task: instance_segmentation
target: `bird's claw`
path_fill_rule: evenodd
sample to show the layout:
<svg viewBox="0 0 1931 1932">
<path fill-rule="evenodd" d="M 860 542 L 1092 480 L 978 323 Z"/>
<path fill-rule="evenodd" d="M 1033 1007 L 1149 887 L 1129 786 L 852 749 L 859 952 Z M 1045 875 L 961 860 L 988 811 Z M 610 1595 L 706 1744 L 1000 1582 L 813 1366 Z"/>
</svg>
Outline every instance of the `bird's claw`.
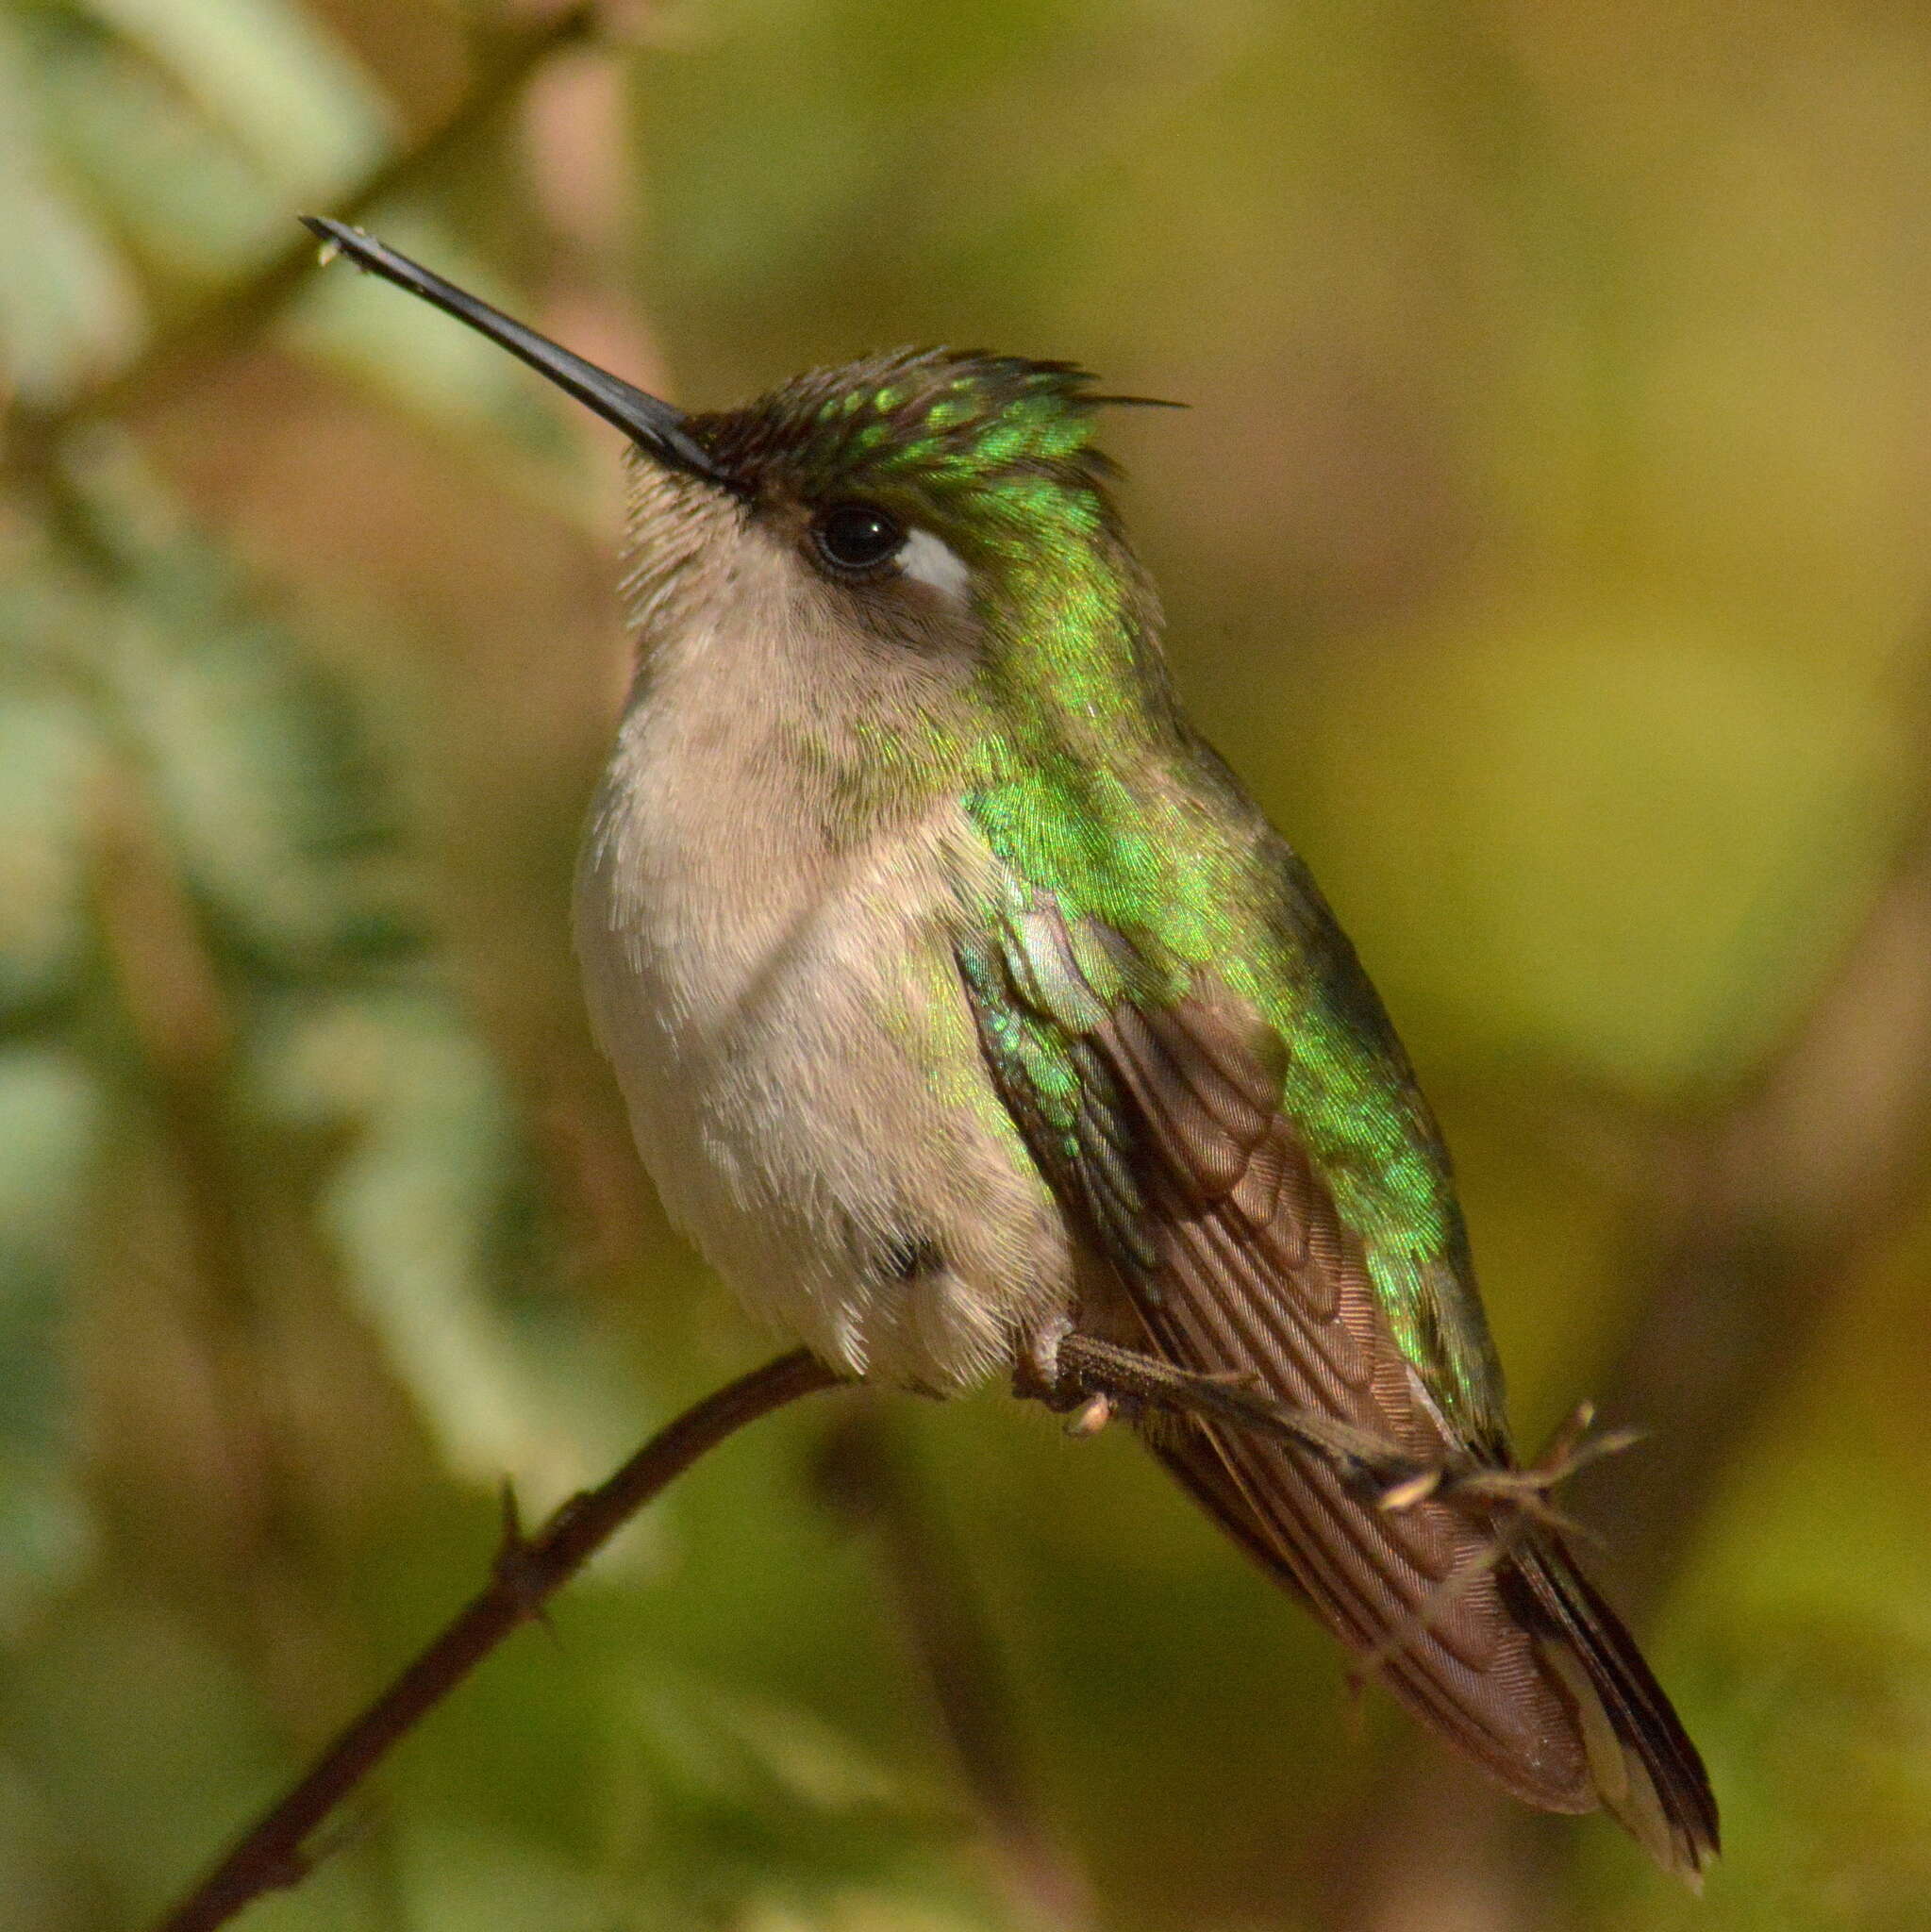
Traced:
<svg viewBox="0 0 1931 1932">
<path fill-rule="evenodd" d="M 1349 1489 L 1380 1510 L 1396 1515 L 1435 1500 L 1479 1513 L 1510 1512 L 1556 1529 L 1570 1528 L 1549 1501 L 1555 1491 L 1589 1462 L 1628 1447 L 1638 1437 L 1626 1429 L 1590 1435 L 1594 1409 L 1583 1404 L 1555 1431 L 1540 1457 L 1524 1466 L 1504 1464 L 1464 1452 L 1422 1458 L 1358 1426 L 1274 1400 L 1247 1374 L 1197 1374 L 1068 1329 L 1038 1337 L 1015 1374 L 1015 1391 L 1068 1416 L 1068 1434 L 1094 1435 L 1118 1415 L 1167 1409 L 1226 1427 L 1243 1428 L 1323 1458 Z"/>
<path fill-rule="evenodd" d="M 1098 1434 L 1114 1419 L 1118 1407 L 1113 1398 L 1107 1393 L 1095 1393 L 1086 1397 L 1069 1416 L 1063 1426 L 1068 1437 L 1084 1438 Z"/>
<path fill-rule="evenodd" d="M 1593 1406 L 1584 1402 L 1559 1425 L 1535 1461 L 1519 1467 L 1503 1466 L 1468 1458 L 1429 1465 L 1390 1477 L 1376 1499 L 1378 1507 L 1395 1513 L 1433 1497 L 1483 1508 L 1510 1508 L 1555 1528 L 1573 1528 L 1549 1501 L 1556 1490 L 1589 1463 L 1624 1450 L 1640 1440 L 1640 1431 L 1613 1428 L 1592 1436 Z"/>
</svg>

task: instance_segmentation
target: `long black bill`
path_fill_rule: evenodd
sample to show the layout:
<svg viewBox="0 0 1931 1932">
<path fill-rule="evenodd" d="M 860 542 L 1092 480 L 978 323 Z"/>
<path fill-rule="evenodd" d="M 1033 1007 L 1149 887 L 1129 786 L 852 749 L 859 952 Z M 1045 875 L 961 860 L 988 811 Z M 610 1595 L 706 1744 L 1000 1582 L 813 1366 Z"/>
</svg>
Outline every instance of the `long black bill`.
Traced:
<svg viewBox="0 0 1931 1932">
<path fill-rule="evenodd" d="M 684 426 L 685 413 L 593 365 L 467 293 L 358 229 L 326 218 L 306 215 L 299 218 L 318 237 L 356 263 L 450 314 L 508 351 L 628 435 L 641 448 L 669 464 L 728 488 L 731 481 Z"/>
</svg>

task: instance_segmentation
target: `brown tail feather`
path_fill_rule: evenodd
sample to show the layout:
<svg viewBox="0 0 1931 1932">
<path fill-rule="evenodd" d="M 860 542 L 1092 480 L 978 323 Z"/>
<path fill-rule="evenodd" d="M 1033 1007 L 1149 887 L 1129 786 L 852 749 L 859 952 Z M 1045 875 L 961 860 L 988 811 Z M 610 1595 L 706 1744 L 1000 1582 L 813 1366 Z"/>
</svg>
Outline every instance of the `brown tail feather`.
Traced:
<svg viewBox="0 0 1931 1932">
<path fill-rule="evenodd" d="M 1595 1782 L 1605 1805 L 1665 1869 L 1674 1871 L 1699 1889 L 1702 1871 L 1720 1850 L 1718 1811 L 1700 1756 L 1626 1628 L 1555 1540 L 1541 1535 L 1509 1559 L 1498 1579 L 1511 1608 L 1537 1636 L 1539 1654 L 1574 1706 Z"/>
<path fill-rule="evenodd" d="M 1479 1699 L 1448 1706 L 1432 1694 L 1428 1674 L 1407 1669 L 1400 1650 L 1381 1660 L 1378 1670 L 1390 1690 L 1419 1717 L 1525 1802 L 1561 1811 L 1588 1810 L 1599 1800 L 1661 1865 L 1700 1888 L 1701 1873 L 1719 1849 L 1717 1810 L 1700 1757 L 1627 1631 L 1554 1538 L 1538 1528 L 1531 1541 L 1510 1549 L 1478 1588 L 1495 1591 L 1502 1610 L 1527 1639 L 1524 1665 L 1547 1686 L 1536 1693 L 1551 1715 L 1566 1712 L 1575 1743 L 1549 1749 L 1550 1765 L 1535 1767 L 1516 1757 L 1521 1745 L 1473 1723 L 1477 1710 L 1492 1707 Z M 1223 1528 L 1272 1577 L 1307 1602 L 1307 1591 L 1270 1515 L 1233 1474 L 1208 1430 L 1191 1430 L 1150 1442 L 1162 1461 Z M 1547 1774 L 1566 1753 L 1573 1753 L 1578 1774 L 1571 1786 Z"/>
</svg>

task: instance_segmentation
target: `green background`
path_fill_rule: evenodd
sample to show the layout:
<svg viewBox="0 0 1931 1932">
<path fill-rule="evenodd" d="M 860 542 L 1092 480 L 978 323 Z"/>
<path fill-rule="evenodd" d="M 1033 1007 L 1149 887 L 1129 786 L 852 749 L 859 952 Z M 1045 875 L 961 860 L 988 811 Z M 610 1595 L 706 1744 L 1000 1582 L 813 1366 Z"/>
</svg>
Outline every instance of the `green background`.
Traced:
<svg viewBox="0 0 1931 1932">
<path fill-rule="evenodd" d="M 359 219 L 477 291 L 684 404 L 729 404 L 808 364 L 930 341 L 1081 359 L 1116 389 L 1190 402 L 1108 424 L 1189 704 L 1312 862 L 1393 1008 L 1454 1143 L 1521 1435 L 1532 1444 L 1585 1392 L 1654 1435 L 1577 1497 L 1716 1777 L 1728 1849 L 1697 1905 L 1600 1821 L 1539 1824 L 1443 1764 L 1117 1435 L 1075 1444 L 994 1391 L 955 1407 L 824 1396 L 724 1449 L 412 1738 L 349 1813 L 313 1877 L 249 1920 L 274 1930 L 1440 1928 L 1915 1928 L 1931 1922 L 1931 1353 L 1923 1345 L 1931 901 L 1922 781 L 1931 485 L 1931 25 L 1910 5 L 1181 0 L 692 0 L 609 8 L 600 45 L 554 30 L 543 9 L 352 0 L 0 0 L 0 1917 L 20 1932 L 141 1925 L 487 1572 L 506 1476 L 533 1519 L 683 1404 L 770 1349 L 660 1221 L 581 1017 L 565 927 L 574 840 L 623 686 L 614 440 L 453 325 L 341 268 L 319 279 L 290 219 L 389 182 Z M 960 1756 L 920 1665 L 922 1583 L 965 1604 L 967 1701 L 1008 1722 L 1024 1789 L 1003 1809 Z"/>
</svg>

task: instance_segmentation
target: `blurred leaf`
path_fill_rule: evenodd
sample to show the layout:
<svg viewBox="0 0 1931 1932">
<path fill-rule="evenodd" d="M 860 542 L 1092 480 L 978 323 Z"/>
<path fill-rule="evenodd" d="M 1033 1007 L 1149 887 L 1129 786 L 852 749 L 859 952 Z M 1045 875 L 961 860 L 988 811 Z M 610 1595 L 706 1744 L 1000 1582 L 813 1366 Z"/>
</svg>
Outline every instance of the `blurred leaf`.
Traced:
<svg viewBox="0 0 1931 1932">
<path fill-rule="evenodd" d="M 580 1927 L 586 1932 L 614 1924 L 608 1890 L 596 1874 L 578 1869 L 541 1845 L 499 1830 L 467 1829 L 445 1823 L 408 1830 L 400 1847 L 401 1894 L 410 1925 L 433 1926 L 437 1932 L 556 1932 Z"/>
<path fill-rule="evenodd" d="M 180 869 L 214 915 L 219 935 L 275 978 L 384 968 L 415 949 L 421 938 L 396 876 L 392 813 L 343 692 L 319 672 L 287 630 L 250 610 L 239 574 L 185 523 L 178 507 L 125 444 L 101 438 L 77 474 L 104 541 L 113 544 L 123 596 L 99 624 L 112 645 L 101 653 L 120 727 L 141 751 L 146 781 L 162 808 Z"/>
<path fill-rule="evenodd" d="M 775 1795 L 816 1811 L 847 1811 L 897 1799 L 897 1782 L 821 1722 L 801 1711 L 745 1697 L 716 1685 L 686 1681 L 641 1692 L 636 1707 L 642 1739 L 660 1771 L 675 1785 L 742 1804 Z"/>
<path fill-rule="evenodd" d="M 266 624 L 247 624 L 216 608 L 199 637 L 142 632 L 122 661 L 121 696 L 145 741 L 157 791 L 167 812 L 190 879 L 214 909 L 225 934 L 279 975 L 339 972 L 395 960 L 413 951 L 420 938 L 393 877 L 391 830 L 371 785 L 358 737 L 340 693 L 294 654 L 285 634 Z"/>
<path fill-rule="evenodd" d="M 387 143 L 391 120 L 383 101 L 320 20 L 284 0 L 85 0 L 91 11 L 118 28 L 167 68 L 216 120 L 231 128 L 251 149 L 268 178 L 286 193 L 324 194 L 351 175 L 365 171 Z"/>
<path fill-rule="evenodd" d="M 38 84 L 46 106 L 47 136 L 97 206 L 109 209 L 128 244 L 150 271 L 169 281 L 206 284 L 242 273 L 271 244 L 286 241 L 287 191 L 273 184 L 230 134 L 199 117 L 183 114 L 177 90 L 124 44 L 101 37 L 72 35 L 51 41 L 42 59 Z"/>
<path fill-rule="evenodd" d="M 77 1478 L 80 1443 L 75 1388 L 76 1362 L 71 1291 L 78 1268 L 77 1242 L 92 1192 L 104 1108 L 95 1083 L 76 1056 L 50 1047 L 0 1047 L 0 1629 L 17 1627 L 27 1611 L 75 1577 L 91 1542 Z"/>
<path fill-rule="evenodd" d="M 145 314 L 138 288 L 97 223 L 68 194 L 42 155 L 42 108 L 26 42 L 6 12 L 0 10 L 0 376 L 20 398 L 43 408 L 58 404 L 130 357 L 145 330 Z"/>
<path fill-rule="evenodd" d="M 647 1896 L 700 1924 L 736 1925 L 746 1911 L 800 1913 L 799 1923 L 817 1924 L 842 1893 L 922 1875 L 924 1892 L 940 1877 L 934 1860 L 955 1829 L 936 1805 L 805 1711 L 701 1678 L 658 1676 L 640 1686 L 629 1712 L 629 1745 L 638 1755 L 633 1802 L 643 1807 L 641 1837 L 627 1858 Z"/>
<path fill-rule="evenodd" d="M 0 1027 L 17 1026 L 75 998 L 90 949 L 87 908 L 90 823 L 107 773 L 108 748 L 77 695 L 0 676 Z M 16 599 L 11 614 L 25 621 Z"/>
<path fill-rule="evenodd" d="M 535 1266 L 535 1252 L 521 1224 L 530 1211 L 530 1161 L 510 1095 L 491 1057 L 436 995 L 397 990 L 353 999 L 282 1001 L 262 1030 L 251 1079 L 275 1124 L 332 1136 L 342 1148 L 321 1196 L 322 1222 L 340 1252 L 346 1285 L 454 1468 L 487 1483 L 513 1474 L 542 1493 L 561 1493 L 592 1474 L 580 1427 L 601 1445 L 612 1437 L 610 1407 L 625 1408 L 586 1369 L 579 1328 L 565 1305 L 547 1306 L 515 1279 L 519 1263 Z"/>
</svg>

